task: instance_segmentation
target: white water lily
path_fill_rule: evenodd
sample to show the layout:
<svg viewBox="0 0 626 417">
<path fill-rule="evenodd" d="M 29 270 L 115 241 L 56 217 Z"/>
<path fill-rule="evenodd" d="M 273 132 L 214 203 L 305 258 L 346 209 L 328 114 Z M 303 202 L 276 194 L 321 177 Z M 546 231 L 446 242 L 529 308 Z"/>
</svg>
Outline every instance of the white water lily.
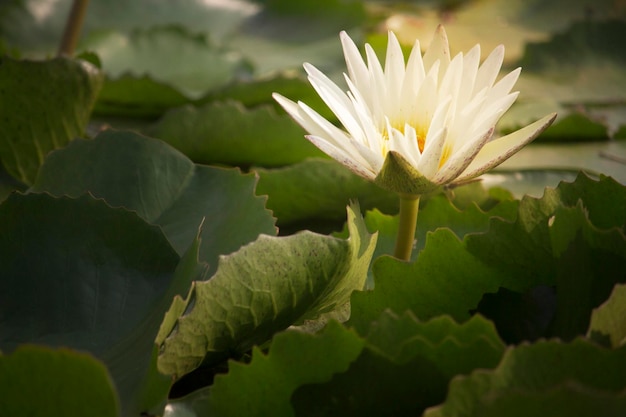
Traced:
<svg viewBox="0 0 626 417">
<path fill-rule="evenodd" d="M 552 123 L 556 115 L 551 114 L 509 135 L 493 139 L 494 125 L 516 100 L 518 93 L 511 91 L 520 73 L 520 67 L 495 82 L 503 63 L 504 47 L 499 45 L 480 66 L 480 48 L 478 44 L 465 54 L 460 53 L 451 59 L 445 29 L 440 24 L 428 49 L 422 57 L 419 41 L 415 43 L 406 64 L 400 45 L 395 35 L 390 31 L 384 69 L 370 45 L 365 44 L 366 62 L 346 32 L 340 34 L 348 72 L 345 77 L 349 90 L 345 92 L 312 64 L 304 64 L 310 83 L 343 125 L 344 130 L 335 126 L 303 102 L 296 103 L 276 93 L 273 98 L 309 133 L 306 137 L 320 149 L 359 175 L 401 195 L 419 195 L 446 184 L 463 182 L 476 177 L 500 164 L 532 140 Z"/>
</svg>

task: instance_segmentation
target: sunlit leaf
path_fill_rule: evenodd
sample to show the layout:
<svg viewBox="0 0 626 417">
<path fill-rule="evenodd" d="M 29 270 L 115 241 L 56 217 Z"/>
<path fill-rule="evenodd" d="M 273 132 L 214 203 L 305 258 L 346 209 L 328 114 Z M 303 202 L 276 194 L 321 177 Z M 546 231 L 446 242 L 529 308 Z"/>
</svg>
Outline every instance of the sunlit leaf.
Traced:
<svg viewBox="0 0 626 417">
<path fill-rule="evenodd" d="M 593 337 L 600 334 L 605 335 L 609 337 L 611 346 L 615 348 L 622 345 L 626 344 L 626 285 L 622 284 L 618 284 L 614 288 L 609 299 L 592 312 L 588 333 L 588 336 Z"/>
<path fill-rule="evenodd" d="M 356 208 L 349 207 L 348 213 L 351 235 L 348 241 L 305 231 L 292 236 L 278 238 L 262 235 L 259 239 L 230 255 L 221 257 L 215 274 L 209 281 L 195 282 L 183 305 L 175 299 L 173 308 L 183 312 L 175 322 L 161 328 L 157 342 L 160 346 L 159 368 L 162 372 L 179 377 L 203 364 L 212 365 L 229 357 L 243 354 L 255 345 L 265 343 L 276 332 L 344 305 L 353 291 L 363 289 L 366 273 L 377 238 L 369 234 Z"/>
<path fill-rule="evenodd" d="M 257 348 L 253 350 L 251 363 L 248 365 L 230 361 L 228 374 L 216 377 L 215 384 L 211 389 L 209 399 L 210 409 L 218 415 L 225 416 L 294 416 L 289 400 L 294 390 L 303 384 L 328 381 L 333 374 L 345 370 L 361 351 L 364 341 L 352 331 L 346 329 L 336 322 L 332 322 L 321 333 L 313 335 L 296 331 L 289 331 L 277 335 L 273 340 L 268 355 Z"/>
</svg>

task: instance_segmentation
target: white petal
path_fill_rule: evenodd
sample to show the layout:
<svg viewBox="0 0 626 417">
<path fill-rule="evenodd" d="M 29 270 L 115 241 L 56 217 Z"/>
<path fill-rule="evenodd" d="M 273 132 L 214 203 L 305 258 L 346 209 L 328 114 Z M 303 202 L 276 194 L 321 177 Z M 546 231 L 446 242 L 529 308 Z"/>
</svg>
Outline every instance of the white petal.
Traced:
<svg viewBox="0 0 626 417">
<path fill-rule="evenodd" d="M 515 132 L 487 143 L 481 150 L 473 161 L 459 177 L 457 181 L 464 181 L 476 177 L 500 164 L 517 152 L 524 146 L 533 140 L 551 124 L 557 116 L 555 112 Z"/>
<path fill-rule="evenodd" d="M 511 90 L 517 81 L 521 72 L 521 68 L 517 68 L 498 81 L 489 92 L 488 97 L 488 102 L 499 97 L 509 94 Z"/>
<path fill-rule="evenodd" d="M 366 44 L 365 46 L 368 65 L 370 77 L 369 84 L 366 88 L 369 88 L 371 92 L 371 99 L 370 106 L 375 116 L 384 116 L 388 107 L 386 102 L 387 88 L 386 88 L 384 72 L 375 52 L 369 44 Z"/>
<path fill-rule="evenodd" d="M 305 64 L 305 69 L 309 75 L 309 81 L 319 95 L 333 112 L 346 129 L 354 138 L 362 143 L 365 141 L 364 133 L 361 127 L 357 116 L 354 111 L 352 102 L 346 94 L 333 82 L 316 68 L 309 64 Z"/>
<path fill-rule="evenodd" d="M 480 135 L 475 139 L 473 139 L 464 144 L 465 145 L 458 150 L 453 152 L 449 158 L 437 173 L 433 179 L 433 182 L 440 184 L 445 184 L 450 182 L 463 172 L 468 167 L 491 136 L 493 132 L 493 127 Z"/>
<path fill-rule="evenodd" d="M 338 134 L 343 135 L 346 139 L 347 137 L 344 132 L 338 129 L 320 116 L 319 117 L 325 121 L 328 125 L 332 126 L 333 130 L 335 129 L 340 132 L 333 131 L 332 133 L 328 131 L 327 126 L 321 126 L 307 114 L 303 108 L 304 104 L 302 103 L 299 105 L 277 93 L 273 93 L 273 97 L 285 110 L 301 127 L 309 133 L 320 136 L 329 137 L 333 137 L 333 135 Z"/>
<path fill-rule="evenodd" d="M 366 65 L 356 45 L 355 44 L 345 31 L 341 31 L 340 36 L 349 76 L 357 87 L 364 90 L 369 83 L 369 73 Z"/>
<path fill-rule="evenodd" d="M 413 152 L 410 146 L 412 136 L 416 141 L 415 132 L 410 126 L 406 125 L 405 128 L 405 134 L 396 129 L 392 129 L 392 133 L 390 137 L 388 145 L 390 151 L 392 150 L 397 152 L 401 154 L 413 167 L 417 167 L 417 160 L 418 154 L 414 153 Z M 406 132 L 407 126 L 410 131 Z"/>
<path fill-rule="evenodd" d="M 462 107 L 466 105 L 471 99 L 480 59 L 480 45 L 476 44 L 464 57 L 463 60 L 462 79 L 458 99 L 458 104 Z"/>
<path fill-rule="evenodd" d="M 363 177 L 371 181 L 375 180 L 376 174 L 381 168 L 375 170 L 374 167 L 364 165 L 360 161 L 356 161 L 341 149 L 328 142 L 320 137 L 309 135 L 305 137 L 322 151 L 358 175 Z"/>
<path fill-rule="evenodd" d="M 407 62 L 404 81 L 402 86 L 403 98 L 403 103 L 410 99 L 413 99 L 425 77 L 425 71 L 421 53 L 420 44 L 418 40 L 416 40 Z"/>
<path fill-rule="evenodd" d="M 427 73 L 436 61 L 440 61 L 440 74 L 445 72 L 450 61 L 450 53 L 448 39 L 444 27 L 440 24 L 436 29 L 434 36 L 423 57 L 424 66 Z"/>
<path fill-rule="evenodd" d="M 444 127 L 436 132 L 429 138 L 426 146 L 417 166 L 418 171 L 422 173 L 427 178 L 432 178 L 437 171 L 438 170 L 443 148 L 447 135 L 447 129 Z"/>
<path fill-rule="evenodd" d="M 405 75 L 405 70 L 404 57 L 399 43 L 395 35 L 390 31 L 388 34 L 388 43 L 385 64 L 385 74 L 387 87 L 390 100 L 398 106 L 400 100 L 402 83 Z"/>
<path fill-rule="evenodd" d="M 474 120 L 470 125 L 470 131 L 481 131 L 495 125 L 501 116 L 507 111 L 517 98 L 520 92 L 514 92 L 491 103 L 487 101 L 484 104 L 485 108 L 481 109 L 480 115 L 474 119 Z"/>
<path fill-rule="evenodd" d="M 485 87 L 491 87 L 493 84 L 500 70 L 504 57 L 504 46 L 499 44 L 490 54 L 480 67 L 477 74 L 474 89 L 475 93 Z"/>
</svg>

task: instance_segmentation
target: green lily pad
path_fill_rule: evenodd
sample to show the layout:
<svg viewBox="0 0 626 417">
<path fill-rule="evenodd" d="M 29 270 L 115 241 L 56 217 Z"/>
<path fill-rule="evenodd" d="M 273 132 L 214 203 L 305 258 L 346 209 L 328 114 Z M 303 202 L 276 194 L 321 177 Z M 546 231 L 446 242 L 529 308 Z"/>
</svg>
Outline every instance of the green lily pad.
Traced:
<svg viewBox="0 0 626 417">
<path fill-rule="evenodd" d="M 0 143 L 0 160 L 5 169 L 11 176 L 28 185 L 32 184 L 42 163 L 48 152 L 61 148 L 77 137 L 83 135 L 94 103 L 102 84 L 102 75 L 97 68 L 83 61 L 76 61 L 64 58 L 57 58 L 47 61 L 21 61 L 6 57 L 0 59 L 0 135 L 4 138 Z"/>
<path fill-rule="evenodd" d="M 482 262 L 464 249 L 464 243 L 449 229 L 443 228 L 427 234 L 425 246 L 414 263 L 403 262 L 389 256 L 381 256 L 372 265 L 375 284 L 374 289 L 353 294 L 351 301 L 352 312 L 348 325 L 354 326 L 360 333 L 366 332 L 371 322 L 387 309 L 399 313 L 410 310 L 422 321 L 444 314 L 449 315 L 457 321 L 462 322 L 470 318 L 470 310 L 475 309 L 484 294 L 496 291 L 502 283 L 500 275 L 488 264 Z"/>
<path fill-rule="evenodd" d="M 200 259 L 209 263 L 212 270 L 216 268 L 218 255 L 235 251 L 241 246 L 256 239 L 260 233 L 275 234 L 274 220 L 264 206 L 264 198 L 256 197 L 254 191 L 256 179 L 251 175 L 242 175 L 239 170 L 196 165 L 183 155 L 163 142 L 130 132 L 109 130 L 101 133 L 92 141 L 76 141 L 64 149 L 49 155 L 31 191 L 62 195 L 77 196 L 89 193 L 98 198 L 104 198 L 109 204 L 134 210 L 146 221 L 161 226 L 166 236 L 181 256 L 195 239 L 200 223 L 205 219 L 201 235 L 203 241 L 200 252 Z"/>
<path fill-rule="evenodd" d="M 338 163 L 333 160 L 311 158 L 284 168 L 270 169 L 257 168 L 255 170 L 259 176 L 259 183 L 257 187 L 257 193 L 261 195 L 268 195 L 267 207 L 273 211 L 280 227 L 309 219 L 338 220 L 344 219 L 343 211 L 347 203 L 352 199 L 357 199 L 362 209 L 378 208 L 384 212 L 390 213 L 398 211 L 398 197 L 393 193 L 386 191 L 356 175 Z"/>
<path fill-rule="evenodd" d="M 67 349 L 53 349 L 32 345 L 24 345 L 5 357 L 0 354 L 0 408 L 3 414 L 9 416 L 26 415 L 36 417 L 55 415 L 95 415 L 105 417 L 115 417 L 119 415 L 119 403 L 115 389 L 105 366 L 91 355 Z"/>
<path fill-rule="evenodd" d="M 293 392 L 302 384 L 328 381 L 333 374 L 346 370 L 348 366 L 360 354 L 364 341 L 354 333 L 333 320 L 321 333 L 313 335 L 296 331 L 289 331 L 278 334 L 272 341 L 269 351 L 266 355 L 258 347 L 253 350 L 251 363 L 248 365 L 230 361 L 228 374 L 217 376 L 210 390 L 209 402 L 210 408 L 216 415 L 232 416 L 243 415 L 252 417 L 272 415 L 293 416 L 294 412 L 289 401 Z"/>
<path fill-rule="evenodd" d="M 221 257 L 215 275 L 207 281 L 195 282 L 183 303 L 178 298 L 173 302 L 174 315 L 180 314 L 176 321 L 168 320 L 168 325 L 161 328 L 156 342 L 160 345 L 159 368 L 162 372 L 180 377 L 201 365 L 213 365 L 231 356 L 242 355 L 254 346 L 266 342 L 276 332 L 344 305 L 353 291 L 363 289 L 366 273 L 377 238 L 368 233 L 357 209 L 350 207 L 347 214 L 351 235 L 348 241 L 305 231 L 294 236 L 278 237 L 262 236 L 256 241 L 227 256 Z"/>
<path fill-rule="evenodd" d="M 298 162 L 308 157 L 321 157 L 325 155 L 304 138 L 304 131 L 286 115 L 278 115 L 272 107 L 264 106 L 249 110 L 245 109 L 240 103 L 230 101 L 223 103 L 211 103 L 200 108 L 188 106 L 170 111 L 149 131 L 152 135 L 165 141 L 196 162 L 208 164 L 212 163 L 243 166 L 257 165 L 262 166 L 281 166 Z"/>
<path fill-rule="evenodd" d="M 104 201 L 85 195 L 75 199 L 67 197 L 56 198 L 46 194 L 13 194 L 0 205 L 0 263 L 4 266 L 0 272 L 0 293 L 4 295 L 1 302 L 0 349 L 10 352 L 23 342 L 70 347 L 91 352 L 105 362 L 119 391 L 123 411 L 138 413 L 152 408 L 164 399 L 170 382 L 149 374 L 153 342 L 160 322 L 173 296 L 189 288 L 189 280 L 174 274 L 180 259 L 158 226 L 149 225 L 134 213 L 121 208 L 111 208 Z"/>
<path fill-rule="evenodd" d="M 295 101 L 301 100 L 306 103 L 328 120 L 333 120 L 337 118 L 311 86 L 304 75 L 302 70 L 282 70 L 244 80 L 236 80 L 221 88 L 212 91 L 197 101 L 200 105 L 215 101 L 227 101 L 231 100 L 238 101 L 246 107 L 251 108 L 265 104 L 270 104 L 281 114 L 286 114 L 283 108 L 272 98 L 272 94 L 276 92 Z"/>
<path fill-rule="evenodd" d="M 173 86 L 156 80 L 147 75 L 139 76 L 124 74 L 115 79 L 107 79 L 105 83 L 106 88 L 102 89 L 94 108 L 94 114 L 101 116 L 112 116 L 146 118 L 152 118 L 160 116 L 169 109 L 187 104 L 190 100 Z"/>
<path fill-rule="evenodd" d="M 554 335 L 570 338 L 586 331 L 591 310 L 604 301 L 615 283 L 623 281 L 622 271 L 626 265 L 623 228 L 626 221 L 624 213 L 626 188 L 606 177 L 595 182 L 582 174 L 573 184 L 564 183 L 553 190 L 548 189 L 541 199 L 525 198 L 520 202 L 516 218 L 512 220 L 495 216 L 490 219 L 487 232 L 466 234 L 462 241 L 448 229 L 438 229 L 427 234 L 425 245 L 414 263 L 403 262 L 387 256 L 380 257 L 372 264 L 375 286 L 373 290 L 354 294 L 352 298 L 352 314 L 349 322 L 362 332 L 387 307 L 398 313 L 410 309 L 422 320 L 446 313 L 459 321 L 467 320 L 473 311 L 485 312 L 482 301 L 487 294 L 505 298 L 506 293 L 494 294 L 501 288 L 523 295 L 537 288 L 556 286 L 556 306 L 552 309 L 549 296 L 544 301 L 549 303 L 532 320 L 539 320 L 526 329 L 536 337 Z M 511 314 L 511 304 L 501 303 L 499 308 L 489 314 L 502 329 L 502 334 L 517 334 L 517 341 L 532 337 L 519 334 L 516 329 L 508 328 L 510 321 L 501 319 Z M 541 294 L 530 294 L 525 302 L 532 303 L 540 301 Z M 576 208 L 580 199 L 584 207 L 584 216 L 582 208 Z M 578 210 L 577 217 L 570 214 L 570 209 Z M 526 310 L 521 305 L 520 314 Z"/>
<path fill-rule="evenodd" d="M 584 417 L 621 415 L 626 405 L 626 348 L 607 350 L 585 340 L 578 339 L 568 345 L 554 340 L 511 348 L 506 352 L 499 366 L 493 370 L 477 370 L 470 375 L 458 377 L 451 382 L 447 399 L 442 405 L 426 411 L 425 417 L 496 416 L 516 416 L 540 415 L 548 410 L 555 415 L 574 415 Z"/>
<path fill-rule="evenodd" d="M 478 315 L 461 326 L 446 316 L 422 323 L 416 320 L 412 314 L 408 313 L 398 317 L 387 311 L 372 325 L 366 339 L 366 344 L 361 354 L 345 372 L 335 374 L 329 382 L 303 385 L 296 390 L 292 397 L 292 402 L 298 416 L 369 416 L 392 415 L 420 415 L 425 408 L 442 402 L 447 391 L 447 384 L 455 375 L 468 373 L 478 368 L 496 368 L 505 348 L 492 324 Z"/>
</svg>

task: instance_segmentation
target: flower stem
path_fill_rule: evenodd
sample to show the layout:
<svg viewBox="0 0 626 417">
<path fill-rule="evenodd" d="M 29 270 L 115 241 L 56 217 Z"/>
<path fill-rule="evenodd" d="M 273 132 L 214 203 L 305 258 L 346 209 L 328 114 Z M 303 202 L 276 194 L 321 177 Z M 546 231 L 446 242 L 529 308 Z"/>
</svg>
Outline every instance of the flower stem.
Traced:
<svg viewBox="0 0 626 417">
<path fill-rule="evenodd" d="M 399 227 L 397 236 L 394 256 L 401 260 L 410 261 L 415 236 L 415 232 L 420 199 L 419 195 L 400 195 Z"/>
<path fill-rule="evenodd" d="M 74 0 L 71 9 L 65 28 L 62 40 L 58 52 L 58 56 L 69 56 L 73 55 L 76 46 L 78 42 L 79 35 L 82 27 L 85 14 L 89 0 Z"/>
</svg>

